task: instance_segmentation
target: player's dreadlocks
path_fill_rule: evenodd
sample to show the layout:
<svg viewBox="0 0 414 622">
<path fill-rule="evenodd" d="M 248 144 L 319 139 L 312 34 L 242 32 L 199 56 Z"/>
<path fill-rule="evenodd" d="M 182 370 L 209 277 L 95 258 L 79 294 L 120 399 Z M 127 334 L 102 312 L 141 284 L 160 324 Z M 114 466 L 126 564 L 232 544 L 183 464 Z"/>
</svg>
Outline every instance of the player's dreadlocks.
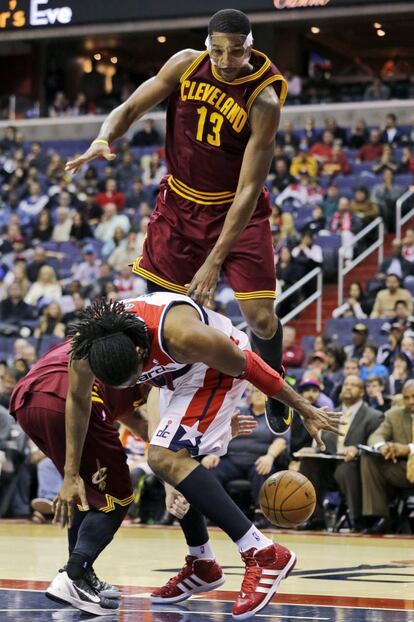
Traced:
<svg viewBox="0 0 414 622">
<path fill-rule="evenodd" d="M 124 304 L 120 302 L 108 302 L 99 299 L 83 311 L 79 320 L 71 325 L 69 332 L 72 341 L 71 360 L 82 359 L 87 359 L 94 375 L 105 384 L 118 386 L 126 382 L 138 369 L 139 365 L 147 355 L 150 347 L 151 340 L 145 323 L 133 314 L 126 312 Z M 139 347 L 143 351 L 139 353 L 135 348 Z"/>
<path fill-rule="evenodd" d="M 208 33 L 210 36 L 213 32 L 226 33 L 231 33 L 248 35 L 251 30 L 251 26 L 249 18 L 241 11 L 234 9 L 224 9 L 215 13 L 211 18 L 208 25 Z"/>
</svg>

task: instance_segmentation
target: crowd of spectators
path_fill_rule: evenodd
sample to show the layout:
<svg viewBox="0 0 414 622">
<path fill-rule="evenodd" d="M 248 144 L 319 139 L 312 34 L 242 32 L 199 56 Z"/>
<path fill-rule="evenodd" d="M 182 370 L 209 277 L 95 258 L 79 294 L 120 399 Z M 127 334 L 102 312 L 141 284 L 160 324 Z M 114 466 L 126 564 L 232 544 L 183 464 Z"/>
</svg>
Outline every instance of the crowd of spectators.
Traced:
<svg viewBox="0 0 414 622">
<path fill-rule="evenodd" d="M 6 487 L 13 473 L 21 478 L 5 510 L 0 502 L 0 514 L 28 518 L 34 480 L 40 482 L 37 497 L 51 497 L 60 481 L 50 477 L 50 466 L 21 434 L 7 414 L 8 397 L 15 383 L 51 345 L 64 339 L 68 327 L 88 302 L 98 297 L 118 299 L 145 293 L 146 283 L 131 273 L 129 266 L 141 252 L 160 181 L 166 172 L 162 141 L 152 121 L 147 121 L 138 133 L 114 146 L 118 155 L 114 162 L 94 161 L 75 177 L 66 174 L 58 145 L 51 149 L 38 142 L 28 144 L 14 127 L 7 128 L 0 142 L 0 398 L 4 411 L 0 423 L 1 463 L 0 485 Z M 340 128 L 332 117 L 325 120 L 325 128 L 317 128 L 310 117 L 302 129 L 286 123 L 277 138 L 275 153 L 267 183 L 272 202 L 271 223 L 279 287 L 286 289 L 317 265 L 326 269 L 324 241 L 335 236 L 346 246 L 346 258 L 351 260 L 353 235 L 380 214 L 390 232 L 394 230 L 395 202 L 411 182 L 414 169 L 414 125 L 401 127 L 393 114 L 389 114 L 382 128 L 368 128 L 362 120 L 352 128 Z M 363 287 L 358 283 L 351 284 L 346 301 L 332 313 L 337 322 L 346 317 L 355 320 L 353 328 L 346 331 L 347 340 L 318 336 L 311 345 L 297 344 L 293 328 L 285 330 L 284 362 L 302 394 L 315 404 L 341 408 L 362 403 L 370 421 L 358 443 L 367 444 L 372 426 L 400 398 L 404 383 L 413 377 L 414 337 L 412 290 L 414 279 L 414 230 L 408 229 L 402 241 L 394 240 L 391 257 L 386 257 L 376 277 Z M 257 508 L 257 487 L 266 475 L 289 464 L 296 452 L 312 444 L 301 425 L 294 426 L 291 435 L 276 445 L 266 434 L 260 397 L 251 392 L 242 406 L 259 420 L 252 442 L 252 454 L 247 461 L 245 439 L 234 439 L 229 455 L 219 463 L 209 458 L 204 466 L 213 469 L 225 486 L 234 474 L 249 478 L 253 485 L 253 507 L 258 525 L 266 523 Z M 223 280 L 217 291 L 217 310 L 231 315 L 232 296 Z M 360 529 L 364 520 L 362 494 L 359 505 L 350 507 L 353 529 Z M 347 500 L 342 475 L 332 471 L 332 477 L 322 478 L 328 489 L 336 485 Z M 311 527 L 324 525 L 323 504 L 325 489 L 318 491 L 318 513 Z M 306 288 L 280 306 L 279 313 L 284 315 L 307 293 Z M 381 339 L 370 340 L 371 321 L 381 322 Z M 140 466 L 136 482 L 148 482 L 152 475 Z M 146 463 L 142 442 L 138 446 L 139 465 Z M 152 520 L 135 508 L 132 519 Z M 320 460 L 318 469 L 335 464 Z M 44 515 L 35 508 L 38 521 Z M 389 521 L 379 528 L 391 529 Z M 373 518 L 390 520 L 388 515 Z M 378 528 L 368 521 L 367 528 Z M 319 485 L 320 471 L 314 480 Z"/>
</svg>

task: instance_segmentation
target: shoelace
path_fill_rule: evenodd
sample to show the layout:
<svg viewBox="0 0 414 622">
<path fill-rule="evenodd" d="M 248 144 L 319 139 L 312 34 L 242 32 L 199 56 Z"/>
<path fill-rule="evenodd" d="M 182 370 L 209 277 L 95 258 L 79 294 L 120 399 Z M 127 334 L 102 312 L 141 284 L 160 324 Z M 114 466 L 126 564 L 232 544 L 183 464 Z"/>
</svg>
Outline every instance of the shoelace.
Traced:
<svg viewBox="0 0 414 622">
<path fill-rule="evenodd" d="M 244 561 L 246 565 L 246 570 L 244 578 L 242 584 L 241 588 L 241 592 L 247 593 L 254 592 L 258 583 L 260 579 L 262 570 L 257 564 L 256 560 L 252 557 L 245 557 Z"/>
</svg>

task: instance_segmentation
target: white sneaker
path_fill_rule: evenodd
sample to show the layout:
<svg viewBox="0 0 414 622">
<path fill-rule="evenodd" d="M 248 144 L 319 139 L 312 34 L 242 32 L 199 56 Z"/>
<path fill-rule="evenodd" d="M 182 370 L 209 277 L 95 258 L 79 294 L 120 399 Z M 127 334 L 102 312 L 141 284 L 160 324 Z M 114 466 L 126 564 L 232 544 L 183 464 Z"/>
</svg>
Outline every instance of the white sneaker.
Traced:
<svg viewBox="0 0 414 622">
<path fill-rule="evenodd" d="M 67 603 L 80 610 L 97 615 L 109 615 L 115 612 L 119 609 L 119 601 L 102 597 L 95 591 L 85 579 L 71 580 L 68 576 L 66 571 L 60 571 L 46 590 L 46 596 L 52 600 Z"/>
</svg>

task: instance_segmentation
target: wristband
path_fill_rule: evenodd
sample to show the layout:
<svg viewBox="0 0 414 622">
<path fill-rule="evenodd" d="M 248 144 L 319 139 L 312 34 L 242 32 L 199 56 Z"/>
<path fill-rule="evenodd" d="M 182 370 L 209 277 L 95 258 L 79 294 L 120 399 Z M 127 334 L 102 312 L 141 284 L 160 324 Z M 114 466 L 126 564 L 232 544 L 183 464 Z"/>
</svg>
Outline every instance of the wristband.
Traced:
<svg viewBox="0 0 414 622">
<path fill-rule="evenodd" d="M 255 353 L 249 350 L 245 350 L 244 353 L 246 357 L 246 369 L 239 377 L 250 382 L 261 391 L 268 396 L 273 396 L 283 389 L 285 382 L 281 375 L 270 367 L 262 358 Z"/>
<path fill-rule="evenodd" d="M 91 145 L 98 144 L 103 144 L 109 146 L 109 142 L 107 140 L 101 139 L 94 139 L 96 140 L 92 141 Z"/>
</svg>

